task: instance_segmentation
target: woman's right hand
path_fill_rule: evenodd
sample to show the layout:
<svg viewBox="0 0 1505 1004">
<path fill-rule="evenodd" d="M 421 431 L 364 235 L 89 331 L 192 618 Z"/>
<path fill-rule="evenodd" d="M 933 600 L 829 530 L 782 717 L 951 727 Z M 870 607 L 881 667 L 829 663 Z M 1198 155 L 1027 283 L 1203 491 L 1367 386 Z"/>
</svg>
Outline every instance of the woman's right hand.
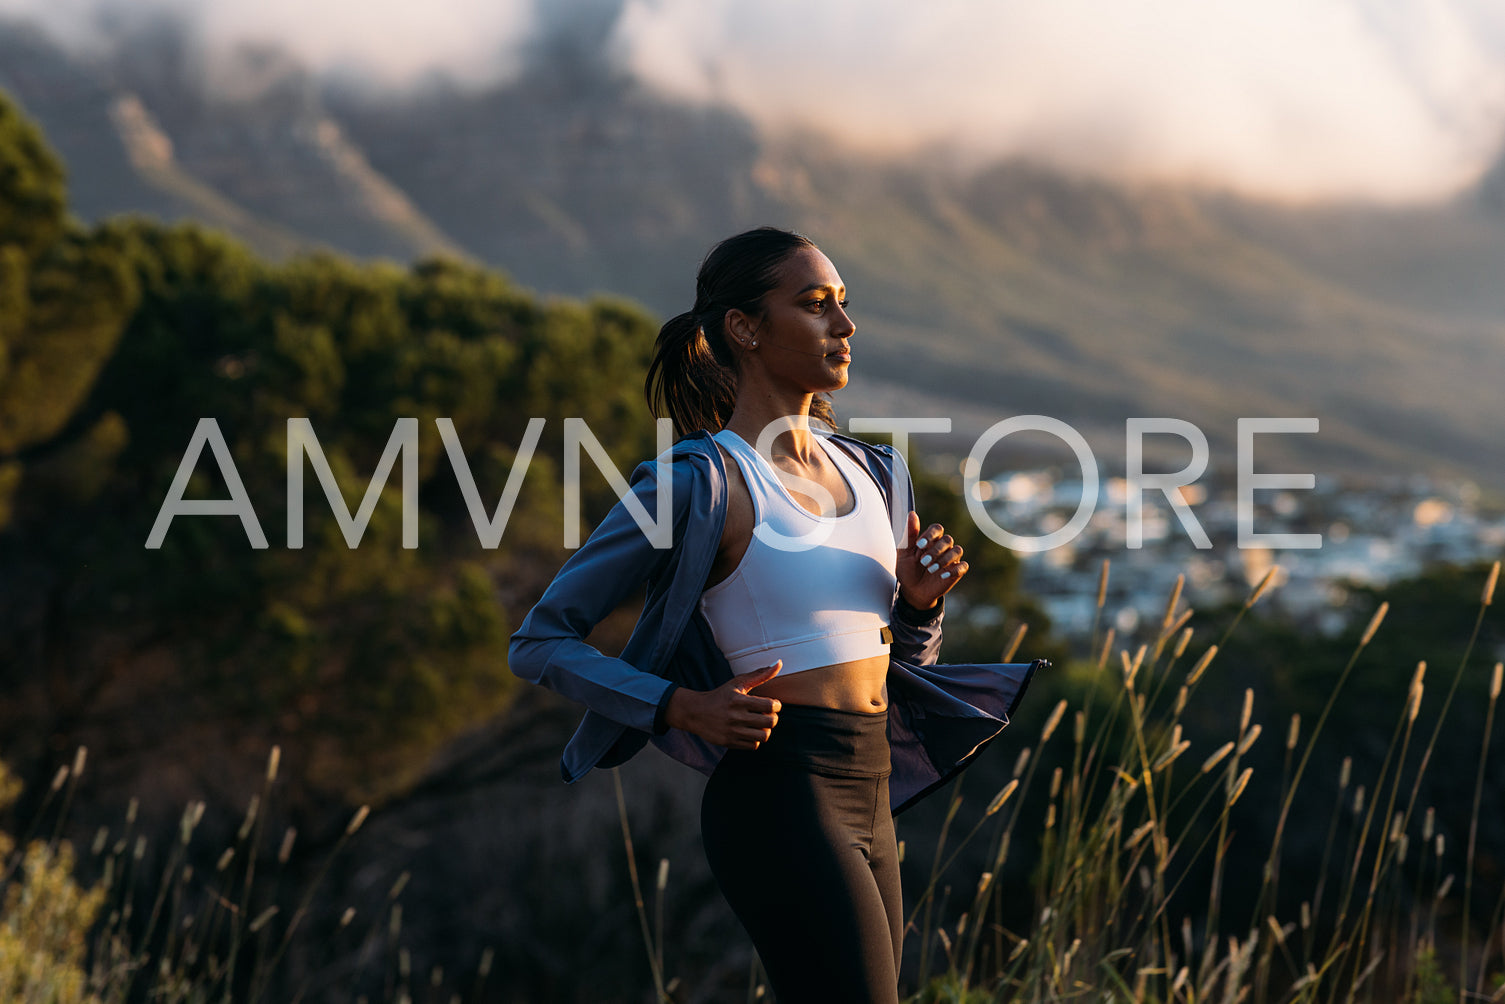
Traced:
<svg viewBox="0 0 1505 1004">
<path fill-rule="evenodd" d="M 773 678 L 781 669 L 782 659 L 772 665 L 737 675 L 713 691 L 696 691 L 681 686 L 671 695 L 666 712 L 667 725 L 689 731 L 714 744 L 730 748 L 753 749 L 770 738 L 782 703 L 777 699 L 750 695 L 748 691 Z"/>
</svg>

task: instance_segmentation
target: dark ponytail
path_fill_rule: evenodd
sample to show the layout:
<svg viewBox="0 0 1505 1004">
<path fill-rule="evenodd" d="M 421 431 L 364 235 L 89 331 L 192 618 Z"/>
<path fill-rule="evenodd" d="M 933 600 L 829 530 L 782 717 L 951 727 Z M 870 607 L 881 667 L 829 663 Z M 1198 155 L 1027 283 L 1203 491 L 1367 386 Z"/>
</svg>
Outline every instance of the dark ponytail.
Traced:
<svg viewBox="0 0 1505 1004">
<path fill-rule="evenodd" d="M 698 270 L 694 308 L 672 318 L 661 327 L 645 382 L 645 392 L 651 412 L 656 416 L 669 415 L 679 438 L 701 429 L 717 431 L 724 427 L 735 405 L 738 363 L 725 334 L 724 320 L 727 312 L 735 308 L 753 316 L 762 313 L 764 296 L 778 284 L 777 268 L 794 252 L 816 246 L 803 235 L 771 227 L 761 227 L 724 239 L 709 252 Z M 812 401 L 811 416 L 834 428 L 834 412 L 823 394 Z"/>
</svg>

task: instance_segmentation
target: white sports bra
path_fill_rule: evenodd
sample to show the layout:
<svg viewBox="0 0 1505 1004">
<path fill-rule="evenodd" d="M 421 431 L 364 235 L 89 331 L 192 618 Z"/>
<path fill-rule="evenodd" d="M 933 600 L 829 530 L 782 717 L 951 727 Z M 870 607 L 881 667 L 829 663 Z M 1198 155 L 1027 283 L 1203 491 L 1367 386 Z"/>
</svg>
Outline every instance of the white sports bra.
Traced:
<svg viewBox="0 0 1505 1004">
<path fill-rule="evenodd" d="M 831 518 L 815 515 L 794 501 L 770 463 L 734 432 L 724 429 L 713 437 L 736 459 L 754 504 L 754 533 L 736 569 L 727 578 L 704 590 L 699 605 L 735 675 L 783 660 L 780 676 L 888 653 L 891 636 L 888 628 L 895 592 L 896 541 L 882 493 L 873 478 L 839 448 L 827 449 L 819 432 L 814 438 L 846 480 L 854 501 L 849 513 Z"/>
</svg>

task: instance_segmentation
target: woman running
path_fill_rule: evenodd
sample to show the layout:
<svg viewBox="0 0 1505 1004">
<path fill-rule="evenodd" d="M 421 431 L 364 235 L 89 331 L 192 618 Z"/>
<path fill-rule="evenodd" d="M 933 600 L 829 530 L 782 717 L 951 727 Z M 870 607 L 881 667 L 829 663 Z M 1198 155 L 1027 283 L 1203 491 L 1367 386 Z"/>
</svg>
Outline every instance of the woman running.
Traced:
<svg viewBox="0 0 1505 1004">
<path fill-rule="evenodd" d="M 510 667 L 517 675 L 578 700 L 589 709 L 563 754 L 563 778 L 572 783 L 595 766 L 618 766 L 648 742 L 708 775 L 701 810 L 702 840 L 713 875 L 755 945 L 780 1004 L 847 1001 L 897 1004 L 904 924 L 893 816 L 954 777 L 1003 727 L 1038 664 L 937 664 L 945 595 L 968 573 L 962 550 L 938 523 L 921 529 L 903 456 L 837 433 L 827 395 L 847 384 L 854 330 L 843 282 L 832 262 L 806 237 L 767 226 L 723 240 L 700 265 L 693 308 L 662 326 L 645 387 L 652 411 L 670 416 L 679 439 L 669 451 L 636 467 L 626 496 L 563 567 L 511 640 Z M 638 625 L 619 658 L 609 657 L 583 642 L 594 626 L 645 583 L 648 593 Z"/>
</svg>

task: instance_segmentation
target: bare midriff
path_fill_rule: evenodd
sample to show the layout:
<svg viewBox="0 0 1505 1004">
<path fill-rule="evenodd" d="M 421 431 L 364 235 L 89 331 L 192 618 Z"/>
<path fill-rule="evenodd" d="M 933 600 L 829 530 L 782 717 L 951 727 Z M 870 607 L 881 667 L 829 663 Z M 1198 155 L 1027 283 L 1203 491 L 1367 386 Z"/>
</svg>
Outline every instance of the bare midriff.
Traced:
<svg viewBox="0 0 1505 1004">
<path fill-rule="evenodd" d="M 779 675 L 748 692 L 759 696 L 775 698 L 784 703 L 815 706 L 870 713 L 887 710 L 886 680 L 890 660 L 887 654 L 868 658 L 802 671 L 785 676 Z"/>
</svg>

